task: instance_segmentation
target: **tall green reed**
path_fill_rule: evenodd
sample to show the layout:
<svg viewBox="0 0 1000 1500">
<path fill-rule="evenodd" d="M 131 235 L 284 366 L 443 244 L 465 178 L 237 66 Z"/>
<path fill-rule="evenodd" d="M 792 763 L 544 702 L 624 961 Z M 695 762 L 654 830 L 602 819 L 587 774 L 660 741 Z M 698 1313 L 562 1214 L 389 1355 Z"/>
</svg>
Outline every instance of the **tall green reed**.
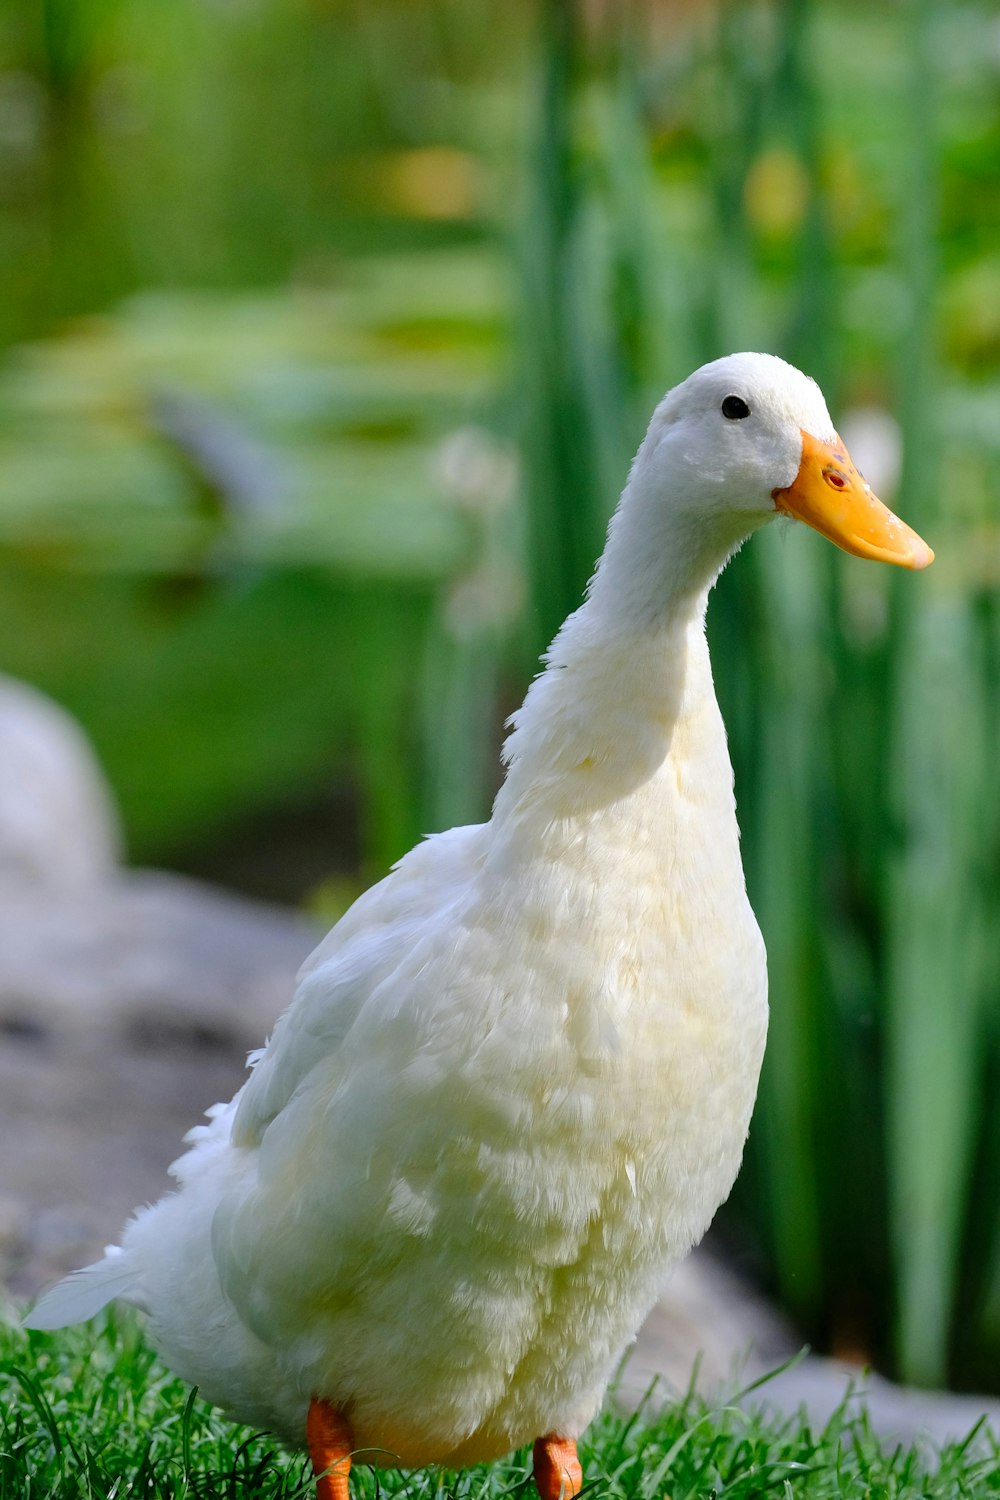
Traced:
<svg viewBox="0 0 1000 1500">
<path fill-rule="evenodd" d="M 963 1254 L 973 1253 L 979 1209 L 969 1200 L 980 1114 L 982 1024 L 994 993 L 994 922 L 981 872 L 988 843 L 992 775 L 987 678 L 982 672 L 976 603 L 972 590 L 931 590 L 920 600 L 896 586 L 891 684 L 890 809 L 896 835 L 886 861 L 886 1037 L 887 1151 L 892 1245 L 896 1271 L 897 1348 L 901 1366 L 914 1380 L 934 1381 L 947 1366 Z M 939 181 L 936 144 L 935 9 L 927 0 L 914 0 L 903 13 L 908 62 L 899 253 L 907 274 L 909 313 L 899 369 L 900 410 L 906 439 L 902 489 L 918 522 L 933 517 L 942 479 L 942 438 L 938 416 L 941 382 L 935 347 Z"/>
<path fill-rule="evenodd" d="M 650 381 L 662 360 L 662 320 L 649 312 L 659 304 L 658 275 L 649 218 L 652 189 L 650 162 L 642 126 L 633 35 L 628 27 L 610 26 L 604 34 L 589 34 L 578 0 L 546 0 L 540 11 L 538 111 L 531 148 L 531 165 L 518 250 L 523 285 L 519 371 L 530 612 L 527 628 L 530 659 L 546 646 L 567 614 L 576 607 L 599 550 L 614 498 L 641 432 Z"/>
</svg>

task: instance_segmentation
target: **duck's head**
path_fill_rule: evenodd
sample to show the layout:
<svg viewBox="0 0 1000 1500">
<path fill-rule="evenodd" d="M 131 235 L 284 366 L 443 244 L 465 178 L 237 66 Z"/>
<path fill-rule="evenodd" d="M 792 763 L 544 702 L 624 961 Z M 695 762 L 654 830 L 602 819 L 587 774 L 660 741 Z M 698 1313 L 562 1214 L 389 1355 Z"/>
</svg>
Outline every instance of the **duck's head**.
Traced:
<svg viewBox="0 0 1000 1500">
<path fill-rule="evenodd" d="M 805 522 L 850 553 L 916 570 L 927 566 L 935 556 L 925 542 L 874 495 L 837 435 L 818 385 L 798 369 L 769 354 L 741 353 L 708 363 L 667 394 L 656 410 L 633 470 L 632 483 L 643 490 L 647 503 L 658 494 L 679 522 L 717 539 L 726 551 L 775 515 L 784 514 Z"/>
</svg>

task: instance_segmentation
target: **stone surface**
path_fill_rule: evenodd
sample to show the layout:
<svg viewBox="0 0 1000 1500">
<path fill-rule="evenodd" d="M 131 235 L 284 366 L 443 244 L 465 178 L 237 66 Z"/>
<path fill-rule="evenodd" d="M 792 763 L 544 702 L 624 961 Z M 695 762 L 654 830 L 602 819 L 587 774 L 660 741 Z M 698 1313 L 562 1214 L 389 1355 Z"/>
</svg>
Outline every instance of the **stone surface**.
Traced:
<svg viewBox="0 0 1000 1500">
<path fill-rule="evenodd" d="M 99 1030 L 135 1050 L 203 1043 L 210 1048 L 228 1042 L 232 1051 L 259 1045 L 291 996 L 295 971 L 321 933 L 312 923 L 282 909 L 236 897 L 184 877 L 149 871 L 122 871 L 72 892 L 0 883 L 0 1035 L 41 1042 L 82 1032 L 91 1037 Z"/>
<path fill-rule="evenodd" d="M 0 1153 L 0 1277 L 22 1296 L 90 1257 L 118 1232 L 130 1209 L 167 1189 L 166 1167 L 181 1149 L 182 1136 L 214 1101 L 229 1098 L 244 1080 L 246 1051 L 262 1042 L 291 996 L 296 970 L 320 934 L 313 925 L 284 911 L 225 895 L 195 881 L 149 872 L 123 872 L 87 891 L 38 891 L 0 885 L 0 1140 L 16 1144 Z M 18 1205 L 21 1212 L 5 1212 L 4 1203 Z"/>
<path fill-rule="evenodd" d="M 43 883 L 65 887 L 80 887 L 111 874 L 120 851 L 120 824 L 111 794 L 90 747 L 73 719 L 48 698 L 24 684 L 0 674 L 0 881 L 7 883 Z"/>
<path fill-rule="evenodd" d="M 820 1430 L 837 1408 L 846 1400 L 866 1404 L 872 1426 L 888 1446 L 927 1438 L 934 1444 L 963 1440 L 984 1416 L 994 1434 L 1000 1434 L 1000 1401 L 995 1398 L 918 1389 L 895 1385 L 876 1373 L 820 1356 L 810 1355 L 757 1389 L 746 1403 L 784 1413 L 805 1409 L 813 1426 Z"/>
<path fill-rule="evenodd" d="M 777 1311 L 702 1247 L 677 1269 L 661 1302 L 648 1319 L 625 1366 L 618 1387 L 618 1399 L 629 1408 L 646 1398 L 655 1380 L 651 1401 L 669 1400 L 683 1393 L 693 1378 L 701 1394 L 720 1405 L 732 1402 L 786 1416 L 805 1410 L 814 1429 L 821 1430 L 842 1402 L 864 1400 L 872 1427 L 889 1444 L 928 1440 L 934 1444 L 962 1440 L 984 1416 L 994 1432 L 1000 1434 L 1000 1399 L 901 1387 L 862 1367 L 808 1353 L 795 1331 Z"/>
</svg>

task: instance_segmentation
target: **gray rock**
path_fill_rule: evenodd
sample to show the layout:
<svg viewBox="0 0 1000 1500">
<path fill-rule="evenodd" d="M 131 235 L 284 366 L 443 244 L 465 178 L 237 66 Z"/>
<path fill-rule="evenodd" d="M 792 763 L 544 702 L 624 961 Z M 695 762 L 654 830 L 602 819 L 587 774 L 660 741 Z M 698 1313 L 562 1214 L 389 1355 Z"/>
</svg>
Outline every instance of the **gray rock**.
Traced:
<svg viewBox="0 0 1000 1500">
<path fill-rule="evenodd" d="M 809 1354 L 798 1363 L 768 1381 L 743 1400 L 748 1405 L 787 1414 L 805 1410 L 813 1427 L 820 1431 L 844 1401 L 866 1406 L 871 1425 L 887 1446 L 928 1440 L 936 1445 L 963 1440 L 984 1417 L 992 1432 L 1000 1435 L 1000 1399 L 898 1386 L 871 1370 Z"/>
<path fill-rule="evenodd" d="M 10 678 L 0 676 L 0 883 L 39 883 L 76 889 L 109 875 L 117 861 L 121 843 L 119 820 L 110 791 L 88 743 L 71 717 L 40 692 Z"/>
<path fill-rule="evenodd" d="M 630 1409 L 647 1396 L 655 1380 L 652 1402 L 673 1400 L 692 1384 L 713 1404 L 736 1403 L 787 1418 L 804 1410 L 813 1428 L 821 1431 L 841 1404 L 865 1402 L 872 1427 L 888 1445 L 928 1440 L 934 1445 L 963 1439 L 984 1416 L 994 1433 L 1000 1433 L 1000 1399 L 898 1386 L 865 1367 L 808 1353 L 791 1324 L 703 1247 L 676 1270 L 663 1298 L 640 1333 L 618 1384 L 618 1399 Z"/>
<path fill-rule="evenodd" d="M 291 996 L 296 970 L 321 934 L 312 924 L 290 913 L 231 896 L 179 876 L 119 869 L 119 822 L 111 793 L 83 735 L 68 715 L 34 689 L 0 676 L 0 1141 L 0 1282 L 24 1294 L 96 1254 L 135 1205 L 167 1188 L 166 1165 L 180 1151 L 182 1135 L 214 1100 L 230 1097 L 243 1080 L 246 1050 L 261 1043 Z"/>
<path fill-rule="evenodd" d="M 182 1136 L 214 1101 L 231 1097 L 245 1077 L 246 1051 L 263 1041 L 292 994 L 295 972 L 321 934 L 310 922 L 278 909 L 226 895 L 195 881 L 151 872 L 119 872 L 101 884 L 74 890 L 0 885 L 0 1140 L 0 1282 L 22 1297 L 97 1254 L 117 1234 L 131 1209 L 168 1189 L 167 1165 L 182 1149 Z"/>
<path fill-rule="evenodd" d="M 240 898 L 180 876 L 148 871 L 118 871 L 99 883 L 71 890 L 40 892 L 36 886 L 0 884 L 0 1036 L 38 1040 L 102 1031 L 104 1047 L 120 1045 L 130 1052 L 193 1045 L 228 1046 L 233 1054 L 260 1044 L 290 998 L 295 972 L 321 934 L 314 924 L 285 910 Z"/>
</svg>

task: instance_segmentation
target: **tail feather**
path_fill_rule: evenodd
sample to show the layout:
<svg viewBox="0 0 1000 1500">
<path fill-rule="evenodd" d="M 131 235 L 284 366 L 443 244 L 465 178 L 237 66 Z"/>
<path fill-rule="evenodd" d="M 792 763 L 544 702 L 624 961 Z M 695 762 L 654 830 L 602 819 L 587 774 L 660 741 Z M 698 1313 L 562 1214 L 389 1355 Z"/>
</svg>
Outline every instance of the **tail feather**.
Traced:
<svg viewBox="0 0 1000 1500">
<path fill-rule="evenodd" d="M 92 1317 L 108 1303 L 120 1296 L 135 1301 L 136 1273 L 119 1251 L 98 1262 L 73 1272 L 42 1295 L 31 1311 L 22 1320 L 24 1326 L 31 1329 L 50 1330 L 85 1321 Z"/>
</svg>

